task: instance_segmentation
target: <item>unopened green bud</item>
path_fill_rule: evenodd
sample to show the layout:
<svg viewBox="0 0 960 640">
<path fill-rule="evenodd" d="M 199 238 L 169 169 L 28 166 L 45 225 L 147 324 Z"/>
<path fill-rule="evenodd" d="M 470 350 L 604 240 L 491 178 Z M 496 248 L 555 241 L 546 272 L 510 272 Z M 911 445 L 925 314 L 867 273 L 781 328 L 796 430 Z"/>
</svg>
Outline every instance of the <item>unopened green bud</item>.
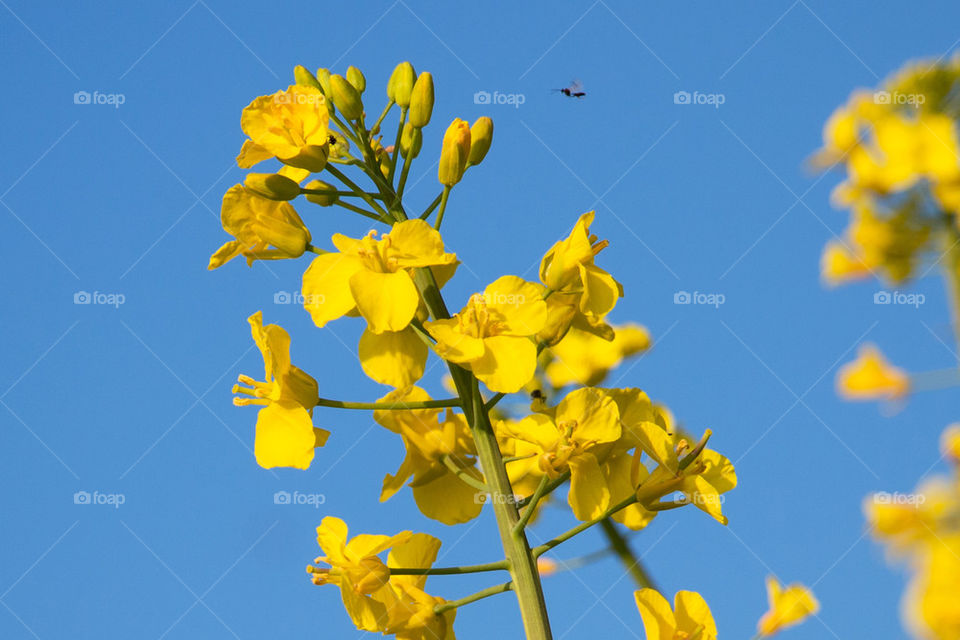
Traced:
<svg viewBox="0 0 960 640">
<path fill-rule="evenodd" d="M 409 107 L 411 98 L 411 94 L 416 80 L 416 75 L 413 67 L 410 62 L 405 61 L 396 66 L 389 80 L 387 87 L 387 97 L 403 108 Z"/>
<path fill-rule="evenodd" d="M 434 104 L 434 86 L 432 76 L 429 72 L 422 72 L 417 79 L 412 91 L 411 95 L 409 111 L 409 121 L 414 127 L 421 128 L 425 127 L 429 122 L 431 117 Z"/>
<path fill-rule="evenodd" d="M 280 174 L 258 173 L 250 173 L 245 178 L 244 185 L 248 190 L 260 196 L 271 200 L 282 201 L 288 201 L 297 197 L 300 193 L 300 186 L 293 180 Z"/>
<path fill-rule="evenodd" d="M 294 69 L 294 76 L 296 84 L 301 86 L 314 88 L 319 90 L 322 92 L 323 90 L 315 75 L 302 65 L 297 65 Z"/>
<path fill-rule="evenodd" d="M 469 157 L 469 163 L 472 165 L 477 165 L 481 163 L 491 146 L 493 133 L 493 121 L 488 117 L 484 116 L 475 121 L 470 130 L 471 136 L 471 143 Z"/>
<path fill-rule="evenodd" d="M 321 206 L 330 206 L 336 202 L 339 196 L 336 195 L 336 187 L 333 185 L 320 180 L 313 180 L 304 187 L 305 190 L 318 191 L 326 191 L 330 193 L 326 194 L 308 193 L 305 196 L 307 200 Z"/>
<path fill-rule="evenodd" d="M 333 102 L 342 115 L 349 120 L 357 120 L 363 115 L 363 107 L 360 95 L 356 88 L 341 75 L 335 74 L 330 76 L 330 82 Z"/>
<path fill-rule="evenodd" d="M 403 158 L 412 159 L 417 157 L 422 147 L 422 133 L 420 129 L 413 126 L 408 122 L 403 127 L 400 144 L 400 152 Z"/>
<path fill-rule="evenodd" d="M 362 72 L 357 67 L 351 66 L 347 68 L 346 77 L 352 86 L 361 94 L 365 91 L 366 85 L 366 81 Z"/>
<path fill-rule="evenodd" d="M 327 107 L 330 114 L 333 115 L 335 107 L 333 103 L 330 79 L 331 75 L 329 69 L 323 68 L 319 68 L 316 73 L 316 77 L 320 85 L 320 89 L 327 98 Z"/>
<path fill-rule="evenodd" d="M 440 183 L 448 187 L 457 184 L 465 171 L 471 148 L 471 131 L 469 125 L 458 117 L 450 125 L 444 135 L 438 170 L 438 175 Z"/>
</svg>

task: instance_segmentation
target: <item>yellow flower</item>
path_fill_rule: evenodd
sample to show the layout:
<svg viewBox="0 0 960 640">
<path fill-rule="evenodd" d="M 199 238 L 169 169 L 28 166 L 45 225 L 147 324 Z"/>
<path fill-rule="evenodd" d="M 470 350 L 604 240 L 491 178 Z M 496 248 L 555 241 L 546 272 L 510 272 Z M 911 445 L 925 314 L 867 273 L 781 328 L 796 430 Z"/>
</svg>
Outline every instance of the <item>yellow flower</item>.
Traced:
<svg viewBox="0 0 960 640">
<path fill-rule="evenodd" d="M 614 340 L 605 340 L 592 333 L 572 327 L 561 341 L 549 350 L 554 357 L 547 364 L 544 372 L 551 385 L 557 389 L 573 383 L 591 386 L 599 384 L 605 379 L 610 370 L 618 366 L 623 359 L 650 348 L 651 340 L 649 332 L 642 326 L 630 324 L 615 328 Z"/>
<path fill-rule="evenodd" d="M 570 471 L 570 486 L 568 501 L 576 518 L 580 520 L 589 520 L 597 517 L 610 507 L 610 491 L 603 474 L 597 455 L 601 445 L 615 441 L 621 437 L 620 415 L 616 403 L 602 391 L 592 388 L 581 388 L 570 393 L 548 414 L 532 414 L 512 426 L 514 438 L 536 445 L 539 454 L 538 461 L 541 470 L 553 479 Z"/>
<path fill-rule="evenodd" d="M 208 269 L 216 269 L 235 257 L 243 255 L 250 266 L 257 259 L 271 259 L 294 258 L 302 255 L 311 240 L 311 234 L 291 204 L 261 197 L 239 184 L 230 188 L 223 197 L 221 212 L 222 228 L 237 239 L 226 243 L 211 256 Z"/>
<path fill-rule="evenodd" d="M 265 366 L 265 382 L 259 382 L 246 375 L 239 376 L 238 381 L 247 387 L 235 385 L 232 391 L 249 397 L 234 397 L 234 404 L 238 406 L 255 405 L 265 406 L 258 413 L 254 451 L 258 464 L 266 469 L 281 466 L 307 469 L 313 459 L 315 447 L 324 446 L 330 432 L 312 426 L 312 412 L 318 401 L 318 387 L 315 379 L 291 364 L 289 354 L 290 338 L 288 333 L 278 325 L 262 325 L 262 311 L 249 316 L 252 336 L 263 357 Z"/>
<path fill-rule="evenodd" d="M 772 635 L 785 628 L 798 624 L 819 611 L 819 604 L 811 591 L 800 583 L 795 583 L 784 588 L 774 576 L 768 576 L 767 581 L 767 589 L 769 605 L 769 609 L 762 617 L 758 623 L 758 633 L 762 636 Z"/>
<path fill-rule="evenodd" d="M 329 115 L 324 94 L 317 88 L 292 84 L 287 90 L 254 99 L 243 111 L 241 118 L 241 127 L 250 140 L 245 141 L 237 160 L 239 167 L 248 168 L 264 160 L 275 157 L 285 164 L 315 172 L 321 171 L 326 163 L 330 137 L 328 127 Z"/>
<path fill-rule="evenodd" d="M 546 316 L 546 306 L 538 286 L 515 276 L 503 276 L 486 287 L 484 293 L 471 296 L 467 306 L 452 318 L 426 322 L 424 326 L 437 342 L 435 347 L 440 357 L 470 369 L 491 391 L 509 393 L 517 392 L 532 378 L 536 370 L 537 348 L 532 338 L 543 326 Z"/>
<path fill-rule="evenodd" d="M 420 296 L 413 279 L 413 268 L 432 266 L 452 266 L 456 264 L 456 254 L 445 253 L 442 236 L 423 220 L 415 219 L 398 223 L 378 240 L 376 231 L 372 231 L 365 237 L 354 239 L 341 234 L 334 235 L 332 240 L 338 251 L 317 256 L 303 275 L 303 293 L 305 297 L 305 307 L 318 327 L 347 314 L 360 313 L 367 321 L 368 329 L 374 333 L 404 331 L 414 317 L 420 304 Z"/>
<path fill-rule="evenodd" d="M 603 320 L 623 294 L 621 285 L 608 273 L 594 264 L 594 257 L 609 244 L 606 240 L 600 241 L 589 231 L 595 215 L 592 211 L 582 215 L 567 238 L 556 243 L 543 257 L 540 268 L 540 279 L 549 292 L 548 303 L 549 317 L 540 337 L 549 344 L 554 344 L 560 340 L 574 321 L 581 319 L 585 328 L 605 337 L 612 338 L 612 333 Z"/>
<path fill-rule="evenodd" d="M 915 549 L 917 545 L 937 539 L 960 515 L 960 503 L 956 487 L 942 479 L 936 478 L 925 483 L 909 494 L 880 492 L 867 497 L 863 504 L 863 510 L 873 536 L 889 544 L 895 550 Z"/>
<path fill-rule="evenodd" d="M 837 392 L 844 398 L 850 400 L 898 399 L 903 397 L 908 393 L 910 386 L 909 377 L 904 371 L 889 364 L 878 349 L 872 345 L 867 344 L 862 346 L 859 350 L 857 359 L 841 368 L 837 376 Z"/>
<path fill-rule="evenodd" d="M 462 480 L 447 465 L 458 467 L 461 472 L 483 483 L 483 477 L 475 465 L 475 447 L 465 417 L 448 410 L 443 421 L 439 421 L 440 409 L 415 409 L 411 410 L 379 410 L 374 412 L 374 419 L 384 427 L 402 437 L 406 450 L 406 455 L 400 467 L 394 475 L 387 475 L 384 480 L 380 500 L 385 501 L 395 494 L 409 479 L 415 501 L 424 515 L 449 525 L 466 522 L 476 517 L 482 509 L 483 501 L 478 498 L 478 491 Z M 381 401 L 397 403 L 426 401 L 431 397 L 424 391 L 416 386 L 388 393 Z"/>
<path fill-rule="evenodd" d="M 960 637 L 960 570 L 960 535 L 953 533 L 932 541 L 918 560 L 919 570 L 909 585 L 905 595 L 903 608 L 906 624 L 916 637 L 940 640 L 951 640 Z"/>
<path fill-rule="evenodd" d="M 821 274 L 826 283 L 833 286 L 865 278 L 871 275 L 871 267 L 860 257 L 856 255 L 842 242 L 834 240 L 828 243 L 823 252 L 821 260 Z"/>
<path fill-rule="evenodd" d="M 949 458 L 954 463 L 960 462 L 960 423 L 955 423 L 948 426 L 941 436 L 941 449 L 945 457 Z"/>
<path fill-rule="evenodd" d="M 678 591 L 675 596 L 673 610 L 665 598 L 654 589 L 646 588 L 634 592 L 635 598 L 643 622 L 647 640 L 717 640 L 717 628 L 709 607 L 699 593 L 688 591 Z"/>
<path fill-rule="evenodd" d="M 417 640 L 453 638 L 452 627 L 455 609 L 440 616 L 434 615 L 433 608 L 445 600 L 426 594 L 423 590 L 427 576 L 391 575 L 390 568 L 426 569 L 433 565 L 441 542 L 428 534 L 405 531 L 393 536 L 360 534 L 349 540 L 347 524 L 335 517 L 325 517 L 317 530 L 319 544 L 325 555 L 316 559 L 315 564 L 324 563 L 330 565 L 329 569 L 313 566 L 306 567 L 316 585 L 333 584 L 339 586 L 345 609 L 358 629 L 396 635 L 399 640 Z M 377 556 L 390 548 L 386 564 Z"/>
</svg>

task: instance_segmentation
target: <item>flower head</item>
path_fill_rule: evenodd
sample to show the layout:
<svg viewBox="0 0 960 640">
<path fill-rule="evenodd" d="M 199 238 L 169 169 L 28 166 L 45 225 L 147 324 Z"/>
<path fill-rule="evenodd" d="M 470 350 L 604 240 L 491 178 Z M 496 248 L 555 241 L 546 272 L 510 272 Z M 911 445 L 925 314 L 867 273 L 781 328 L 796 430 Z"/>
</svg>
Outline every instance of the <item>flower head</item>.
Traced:
<svg viewBox="0 0 960 640">
<path fill-rule="evenodd" d="M 436 340 L 436 351 L 445 359 L 468 368 L 493 391 L 508 393 L 516 392 L 532 378 L 536 370 L 537 348 L 532 338 L 543 326 L 546 316 L 546 307 L 539 287 L 516 276 L 503 276 L 487 286 L 482 294 L 474 294 L 464 308 L 452 318 L 423 323 L 424 327 Z"/>
<path fill-rule="evenodd" d="M 549 353 L 553 356 L 545 367 L 545 374 L 552 387 L 560 388 L 573 383 L 592 386 L 599 384 L 605 379 L 609 371 L 617 367 L 625 358 L 649 349 L 651 344 L 650 334 L 645 327 L 631 324 L 615 328 L 614 340 L 606 340 L 593 333 L 573 326 L 560 342 L 549 349 Z"/>
<path fill-rule="evenodd" d="M 245 375 L 238 376 L 240 384 L 233 386 L 233 393 L 243 395 L 233 398 L 236 406 L 257 405 L 263 406 L 258 415 L 254 451 L 258 464 L 265 468 L 281 466 L 307 469 L 314 456 L 314 449 L 325 444 L 330 432 L 312 426 L 312 412 L 318 401 L 318 387 L 315 379 L 291 364 L 289 354 L 290 336 L 283 328 L 273 324 L 263 326 L 262 312 L 258 311 L 249 318 L 253 339 L 263 357 L 265 368 L 265 380 L 261 382 Z"/>
<path fill-rule="evenodd" d="M 654 589 L 644 588 L 635 592 L 635 599 L 642 618 L 647 640 L 716 640 L 717 634 L 716 625 L 708 605 L 699 593 L 688 591 L 678 591 L 675 596 L 673 610 L 665 598 Z"/>
<path fill-rule="evenodd" d="M 758 633 L 762 636 L 772 635 L 785 628 L 798 624 L 819 611 L 819 603 L 810 590 L 797 582 L 786 587 L 781 585 L 775 576 L 768 576 L 767 581 L 767 590 L 769 605 L 769 609 L 762 617 L 758 623 Z"/>
<path fill-rule="evenodd" d="M 285 164 L 315 172 L 321 171 L 326 164 L 329 140 L 328 120 L 329 116 L 325 96 L 319 88 L 292 84 L 287 90 L 254 99 L 243 111 L 241 118 L 241 127 L 249 139 L 245 142 L 237 160 L 239 167 L 248 168 L 261 161 L 275 157 Z"/>
<path fill-rule="evenodd" d="M 837 388 L 840 395 L 849 400 L 899 399 L 907 394 L 910 387 L 909 376 L 902 370 L 889 364 L 880 351 L 872 345 L 863 345 L 859 350 L 856 360 L 843 366 L 837 374 Z"/>
<path fill-rule="evenodd" d="M 300 257 L 312 239 L 310 233 L 292 205 L 287 202 L 267 199 L 239 184 L 230 188 L 224 195 L 221 210 L 221 221 L 224 229 L 236 239 L 226 243 L 211 256 L 208 269 L 216 269 L 237 256 L 244 256 L 249 266 L 257 259 L 279 259 Z"/>
</svg>

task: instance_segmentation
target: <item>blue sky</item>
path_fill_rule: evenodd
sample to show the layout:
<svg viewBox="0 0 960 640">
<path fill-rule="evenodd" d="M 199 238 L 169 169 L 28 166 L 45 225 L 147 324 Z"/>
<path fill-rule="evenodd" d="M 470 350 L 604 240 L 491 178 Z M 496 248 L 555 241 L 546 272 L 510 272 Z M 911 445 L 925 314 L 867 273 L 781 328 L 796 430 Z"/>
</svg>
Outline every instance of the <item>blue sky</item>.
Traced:
<svg viewBox="0 0 960 640">
<path fill-rule="evenodd" d="M 952 419 L 953 390 L 918 395 L 901 412 L 839 402 L 832 389 L 835 370 L 863 339 L 878 342 L 895 362 L 915 371 L 954 363 L 942 283 L 932 276 L 910 289 L 927 297 L 920 308 L 872 304 L 878 282 L 826 291 L 817 278 L 820 248 L 847 220 L 827 202 L 837 177 L 810 175 L 803 161 L 819 145 L 821 123 L 854 87 L 873 85 L 911 57 L 943 55 L 958 44 L 960 8 L 943 2 L 887 3 L 810 0 L 727 3 L 500 3 L 450 9 L 440 3 L 253 3 L 206 0 L 159 3 L 47 3 L 1 0 L 0 47 L 5 73 L 0 190 L 4 365 L 0 380 L 0 509 L 0 637 L 357 638 L 333 588 L 312 587 L 302 569 L 318 552 L 313 529 L 324 515 L 340 515 L 356 531 L 391 533 L 408 527 L 443 538 L 443 565 L 495 560 L 501 554 L 489 510 L 471 525 L 448 528 L 418 514 L 408 491 L 378 506 L 379 482 L 403 459 L 400 442 L 364 414 L 317 410 L 314 420 L 334 433 L 308 472 L 260 470 L 251 453 L 255 412 L 229 404 L 234 376 L 262 371 L 245 319 L 257 309 L 292 333 L 294 361 L 318 378 L 324 397 L 372 400 L 387 391 L 364 377 L 353 355 L 361 327 L 348 319 L 317 331 L 301 307 L 274 303 L 275 293 L 297 291 L 305 260 L 205 271 L 207 258 L 226 238 L 218 222 L 220 196 L 244 174 L 232 163 L 242 141 L 239 112 L 252 98 L 290 84 L 293 65 L 363 68 L 377 106 L 392 66 L 405 59 L 437 79 L 437 105 L 407 192 L 414 206 L 427 204 L 437 192 L 434 159 L 446 121 L 490 115 L 497 125 L 493 150 L 453 193 L 444 238 L 466 265 L 446 290 L 455 302 L 505 272 L 533 278 L 539 257 L 586 210 L 597 208 L 596 233 L 612 241 L 601 262 L 627 289 L 612 319 L 644 323 L 659 341 L 652 353 L 610 377 L 615 386 L 639 386 L 670 406 L 690 431 L 715 430 L 713 445 L 736 462 L 740 485 L 726 500 L 727 529 L 692 508 L 666 514 L 631 540 L 664 590 L 697 589 L 710 602 L 724 638 L 749 637 L 765 605 L 766 573 L 815 585 L 823 613 L 784 638 L 899 638 L 897 607 L 904 579 L 865 534 L 859 503 L 872 490 L 907 491 L 936 463 L 938 433 Z M 643 636 L 630 584 L 612 559 L 544 583 L 557 638 Z M 459 637 L 516 636 L 520 623 L 510 595 L 502 595 L 460 611 Z M 304 213 L 318 245 L 334 232 L 362 233 L 367 225 L 327 209 Z M 454 599 L 489 584 L 487 578 L 430 578 L 431 591 Z M 531 538 L 542 540 L 571 526 L 559 510 L 537 523 Z M 721 307 L 673 304 L 677 291 L 723 294 Z M 590 552 L 603 542 L 590 532 L 556 550 L 559 559 Z M 324 495 L 322 506 L 274 505 L 276 491 Z M 523 96 L 523 105 L 475 104 L 477 91 Z M 73 504 L 77 491 L 124 497 L 122 505 Z M 677 91 L 722 96 L 722 105 L 674 103 Z M 587 98 L 573 101 L 550 91 L 581 79 Z M 112 104 L 74 104 L 81 90 Z M 98 293 L 97 304 L 74 304 L 77 292 Z"/>
</svg>

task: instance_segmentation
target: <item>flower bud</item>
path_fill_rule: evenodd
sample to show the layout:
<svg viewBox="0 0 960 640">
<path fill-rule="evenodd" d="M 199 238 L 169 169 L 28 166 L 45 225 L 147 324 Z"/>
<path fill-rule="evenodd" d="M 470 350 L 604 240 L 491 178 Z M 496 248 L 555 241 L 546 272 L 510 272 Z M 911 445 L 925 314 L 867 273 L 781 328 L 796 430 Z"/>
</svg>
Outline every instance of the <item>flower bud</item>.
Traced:
<svg viewBox="0 0 960 640">
<path fill-rule="evenodd" d="M 338 110 L 349 120 L 357 120 L 363 115 L 363 107 L 360 95 L 356 88 L 341 75 L 335 74 L 330 76 L 330 84 L 333 102 Z"/>
<path fill-rule="evenodd" d="M 317 89 L 322 92 L 323 90 L 315 75 L 302 65 L 297 65 L 294 69 L 295 84 L 305 87 L 309 87 Z"/>
<path fill-rule="evenodd" d="M 331 75 L 329 69 L 323 68 L 319 68 L 316 73 L 316 77 L 320 85 L 320 89 L 327 98 L 327 106 L 328 110 L 331 115 L 334 113 L 335 109 L 332 98 L 332 95 L 330 79 Z"/>
<path fill-rule="evenodd" d="M 313 180 L 304 187 L 305 190 L 329 191 L 329 194 L 323 194 L 309 193 L 305 195 L 306 199 L 311 202 L 323 206 L 330 206 L 335 203 L 338 199 L 335 186 L 320 180 Z"/>
<path fill-rule="evenodd" d="M 245 178 L 244 185 L 247 189 L 258 195 L 271 200 L 282 201 L 288 201 L 297 197 L 300 193 L 300 186 L 293 180 L 280 174 L 258 173 L 250 173 Z"/>
<path fill-rule="evenodd" d="M 417 79 L 411 94 L 409 112 L 409 121 L 414 127 L 423 128 L 429 123 L 434 105 L 434 86 L 432 76 L 429 72 L 422 72 Z"/>
<path fill-rule="evenodd" d="M 403 108 L 407 108 L 410 104 L 411 94 L 416 78 L 415 72 L 411 63 L 406 61 L 397 65 L 390 78 L 387 87 L 387 97 Z"/>
<path fill-rule="evenodd" d="M 473 165 L 477 165 L 481 163 L 491 146 L 493 133 L 493 121 L 488 117 L 484 116 L 475 121 L 470 130 L 471 143 L 469 155 L 469 164 Z"/>
<path fill-rule="evenodd" d="M 329 144 L 322 145 L 308 145 L 302 148 L 299 154 L 291 158 L 285 158 L 280 160 L 286 165 L 307 170 L 314 173 L 322 171 L 326 165 L 329 151 Z"/>
<path fill-rule="evenodd" d="M 471 145 L 471 131 L 469 125 L 457 117 L 451 124 L 445 133 L 443 140 L 438 172 L 439 180 L 444 186 L 453 186 L 459 182 L 465 170 L 470 153 Z"/>
<path fill-rule="evenodd" d="M 349 83 L 361 94 L 365 91 L 366 85 L 366 81 L 362 72 L 357 67 L 351 66 L 347 68 L 346 77 Z"/>
<path fill-rule="evenodd" d="M 412 159 L 417 157 L 422 147 L 422 134 L 420 129 L 412 126 L 408 121 L 403 127 L 400 144 L 400 152 L 402 157 L 406 159 Z"/>
</svg>

